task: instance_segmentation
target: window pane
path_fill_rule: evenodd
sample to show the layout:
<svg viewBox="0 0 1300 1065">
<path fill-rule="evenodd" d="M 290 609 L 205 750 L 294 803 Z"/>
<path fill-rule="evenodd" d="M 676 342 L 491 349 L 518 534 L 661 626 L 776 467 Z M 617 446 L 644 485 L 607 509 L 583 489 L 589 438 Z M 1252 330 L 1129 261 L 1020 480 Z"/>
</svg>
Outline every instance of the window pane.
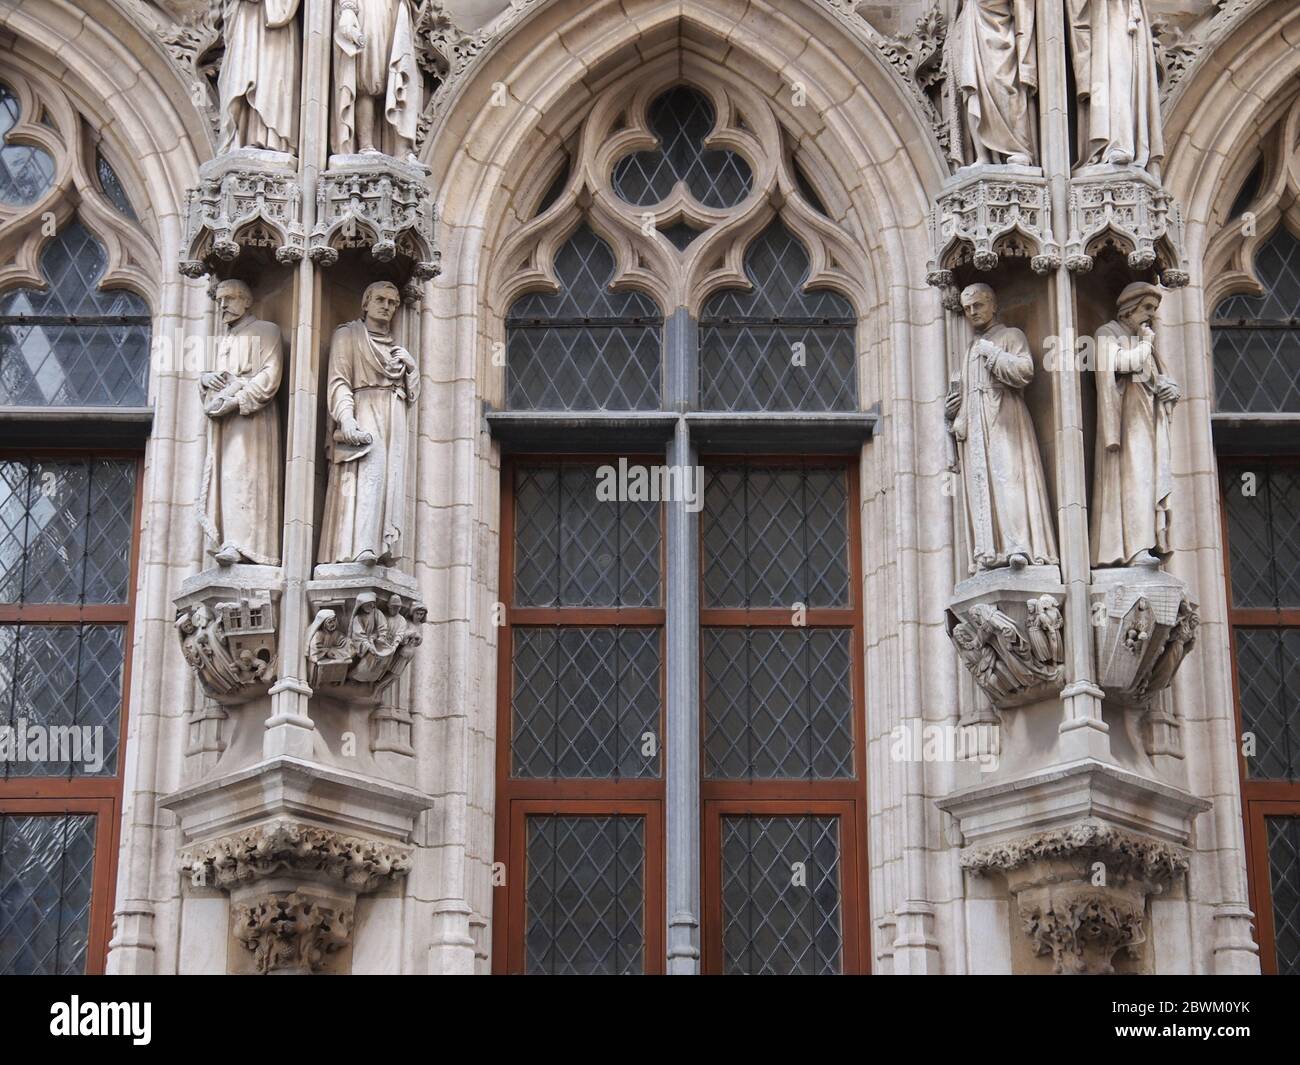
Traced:
<svg viewBox="0 0 1300 1065">
<path fill-rule="evenodd" d="M 752 174 L 748 162 L 731 150 L 705 150 L 704 143 L 716 121 L 714 107 L 704 94 L 687 86 L 677 86 L 657 98 L 648 109 L 647 121 L 660 143 L 655 149 L 637 152 L 621 159 L 614 168 L 612 184 L 620 198 L 636 206 L 655 205 L 667 199 L 678 182 L 682 182 L 697 201 L 709 207 L 726 208 L 741 203 L 752 186 Z"/>
<path fill-rule="evenodd" d="M 103 320 L 148 316 L 148 308 L 140 297 L 122 290 L 101 290 L 97 285 L 107 266 L 107 251 L 84 226 L 75 222 L 65 226 L 42 252 L 41 271 L 49 286 L 47 290 L 17 289 L 0 298 L 0 317 L 91 318 L 82 322 L 14 321 L 0 322 L 0 404 L 26 406 L 145 406 L 151 328 L 143 321 Z"/>
<path fill-rule="evenodd" d="M 1219 304 L 1215 314 L 1215 320 L 1240 318 L 1277 321 L 1300 317 L 1300 241 L 1283 225 L 1261 246 L 1255 260 L 1256 274 L 1267 291 L 1263 297 L 1240 295 L 1230 297 Z"/>
<path fill-rule="evenodd" d="M 1268 847 L 1277 971 L 1282 975 L 1300 975 L 1300 817 L 1292 816 L 1266 817 L 1268 832 Z"/>
<path fill-rule="evenodd" d="M 660 506 L 656 502 L 603 499 L 601 467 L 590 464 L 518 468 L 515 475 L 515 606 L 654 606 L 660 603 Z"/>
<path fill-rule="evenodd" d="M 526 971 L 530 974 L 637 974 L 644 971 L 645 857 L 644 818 L 629 816 L 547 816 L 529 816 L 527 823 Z"/>
<path fill-rule="evenodd" d="M 0 814 L 0 975 L 71 975 L 85 972 L 94 858 L 95 819 L 94 815 L 34 816 Z"/>
<path fill-rule="evenodd" d="M 1234 629 L 1237 673 L 1243 730 L 1256 736 L 1256 755 L 1247 759 L 1248 774 L 1253 779 L 1300 779 L 1300 629 L 1244 628 Z"/>
<path fill-rule="evenodd" d="M 124 603 L 128 596 L 134 498 L 135 463 L 121 460 L 59 461 L 9 460 L 0 464 L 0 602 L 53 603 Z"/>
<path fill-rule="evenodd" d="M 26 625 L 0 624 L 0 690 L 12 696 L 3 721 L 11 727 L 12 758 L 4 765 L 7 777 L 116 775 L 126 628 L 120 625 Z"/>
<path fill-rule="evenodd" d="M 712 779 L 816 779 L 849 778 L 854 776 L 850 631 L 841 629 L 755 629 L 709 628 L 703 631 L 704 659 L 705 775 Z"/>
<path fill-rule="evenodd" d="M 516 628 L 513 633 L 514 686 L 512 696 L 512 775 L 518 778 L 651 778 L 659 775 L 661 642 L 658 628 Z M 648 756 L 646 734 L 653 736 Z"/>
<path fill-rule="evenodd" d="M 705 607 L 790 607 L 799 602 L 811 607 L 846 606 L 849 601 L 848 574 L 847 487 L 844 469 L 740 466 L 710 468 L 707 472 L 703 517 L 705 589 Z"/>
<path fill-rule="evenodd" d="M 839 824 L 837 817 L 773 817 L 739 816 L 722 818 L 722 871 L 724 970 L 728 974 L 839 974 L 842 970 L 842 949 Z M 803 877 L 795 876 L 796 863 L 801 863 Z"/>
<path fill-rule="evenodd" d="M 662 314 L 653 300 L 638 292 L 613 292 L 609 285 L 616 267 L 612 250 L 589 227 L 581 226 L 557 252 L 554 266 L 561 290 L 556 294 L 535 293 L 521 298 L 512 308 L 508 322 L 506 400 L 508 409 L 547 410 L 651 410 L 659 408 Z"/>
<path fill-rule="evenodd" d="M 713 296 L 705 303 L 700 328 L 701 406 L 707 410 L 775 410 L 780 411 L 857 410 L 855 315 L 848 299 L 828 291 L 804 291 L 812 266 L 802 242 L 778 222 L 767 229 L 747 249 L 744 268 L 754 288 L 746 292 L 726 291 Z"/>
<path fill-rule="evenodd" d="M 1300 467 L 1255 460 L 1222 467 L 1222 489 L 1227 518 L 1233 606 L 1241 608 L 1290 608 L 1300 606 Z"/>
<path fill-rule="evenodd" d="M 54 162 L 48 152 L 33 146 L 6 143 L 9 131 L 21 120 L 18 97 L 5 86 L 0 85 L 0 202 L 18 206 L 32 204 L 39 200 L 53 182 Z"/>
</svg>

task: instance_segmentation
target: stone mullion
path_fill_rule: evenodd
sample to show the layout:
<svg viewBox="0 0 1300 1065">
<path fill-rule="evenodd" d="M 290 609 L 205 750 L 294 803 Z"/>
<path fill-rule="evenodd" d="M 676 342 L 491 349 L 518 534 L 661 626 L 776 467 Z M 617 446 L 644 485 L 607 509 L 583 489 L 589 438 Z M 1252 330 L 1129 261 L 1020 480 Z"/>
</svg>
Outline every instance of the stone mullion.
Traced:
<svg viewBox="0 0 1300 1065">
<path fill-rule="evenodd" d="M 700 972 L 700 836 L 702 812 L 700 806 L 699 561 L 699 518 L 680 496 L 665 503 L 666 697 L 665 769 L 667 882 L 667 972 L 671 975 L 694 975 Z M 665 408 L 680 414 L 667 451 L 666 463 L 683 471 L 696 469 L 698 458 L 684 413 L 695 405 L 698 388 L 698 324 L 682 306 L 664 322 Z M 694 487 L 703 493 L 703 483 Z"/>
<path fill-rule="evenodd" d="M 1089 599 L 1090 551 L 1087 503 L 1087 469 L 1080 372 L 1067 357 L 1051 375 L 1054 422 L 1059 552 L 1062 582 L 1066 590 L 1064 610 L 1065 686 L 1061 695 L 1064 706 L 1058 755 L 1061 762 L 1089 756 L 1110 760 L 1108 729 L 1102 718 L 1102 692 L 1097 683 Z M 1041 71 L 1039 104 L 1041 159 L 1052 209 L 1052 237 L 1058 247 L 1066 247 L 1070 220 L 1069 204 L 1071 165 L 1069 122 L 1071 107 L 1067 77 L 1066 20 L 1062 0 L 1039 0 L 1037 20 L 1039 65 Z M 1077 331 L 1074 279 L 1063 256 L 1050 278 L 1050 320 L 1059 351 L 1072 350 Z"/>
<path fill-rule="evenodd" d="M 294 330 L 291 347 L 283 522 L 283 555 L 284 589 L 281 602 L 279 661 L 281 678 L 271 690 L 272 709 L 263 743 L 264 757 L 286 754 L 311 758 L 314 726 L 308 711 L 309 688 L 305 680 L 308 615 L 305 586 L 312 577 L 320 373 L 321 280 L 315 263 L 305 255 L 298 265 L 294 297 Z M 299 173 L 304 231 L 310 233 L 316 222 L 316 186 L 328 154 L 328 92 L 330 84 L 332 0 L 305 0 L 304 17 Z"/>
</svg>

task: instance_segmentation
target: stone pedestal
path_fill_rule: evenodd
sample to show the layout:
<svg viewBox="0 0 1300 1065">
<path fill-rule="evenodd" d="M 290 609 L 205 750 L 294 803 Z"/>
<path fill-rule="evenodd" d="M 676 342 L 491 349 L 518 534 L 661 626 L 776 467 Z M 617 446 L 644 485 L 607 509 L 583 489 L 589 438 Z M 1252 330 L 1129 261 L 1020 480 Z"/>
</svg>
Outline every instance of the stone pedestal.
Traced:
<svg viewBox="0 0 1300 1065">
<path fill-rule="evenodd" d="M 306 251 L 297 160 L 290 154 L 245 147 L 214 158 L 200 166 L 200 184 L 187 192 L 184 241 L 185 254 L 179 266 L 183 275 L 198 278 L 210 273 L 220 275 L 248 248 L 266 248 L 280 264 L 300 262 Z"/>
<path fill-rule="evenodd" d="M 1124 706 L 1145 705 L 1170 684 L 1184 657 L 1194 648 L 1199 618 L 1196 604 L 1189 599 L 1187 586 L 1181 580 L 1150 565 L 1093 570 L 1090 591 L 1099 683 L 1107 699 Z M 1151 718 L 1153 744 L 1167 747 L 1170 742 L 1166 729 L 1173 719 Z"/>
<path fill-rule="evenodd" d="M 1182 250 L 1183 236 L 1180 210 L 1174 198 L 1146 171 L 1132 166 L 1099 165 L 1078 169 L 1070 179 L 1069 234 L 1064 262 L 1071 272 L 1086 273 L 1092 269 L 1096 258 L 1105 248 L 1112 248 L 1124 256 L 1130 269 L 1141 272 L 1155 269 L 1166 288 L 1186 286 L 1189 279 L 1187 263 Z"/>
</svg>

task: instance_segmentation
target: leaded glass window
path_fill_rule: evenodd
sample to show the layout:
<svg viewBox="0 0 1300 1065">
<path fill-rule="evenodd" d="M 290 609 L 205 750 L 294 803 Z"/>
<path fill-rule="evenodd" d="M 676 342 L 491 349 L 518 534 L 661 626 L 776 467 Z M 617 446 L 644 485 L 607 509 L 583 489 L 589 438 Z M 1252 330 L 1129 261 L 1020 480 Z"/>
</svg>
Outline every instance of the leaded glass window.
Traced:
<svg viewBox="0 0 1300 1065">
<path fill-rule="evenodd" d="M 0 814 L 0 973 L 15 975 L 78 975 L 86 971 L 95 852 L 96 816 L 81 814 L 59 816 Z"/>
<path fill-rule="evenodd" d="M 1282 226 L 1259 248 L 1254 268 L 1266 291 L 1262 297 L 1235 295 L 1221 302 L 1214 315 L 1213 328 L 1217 407 L 1220 412 L 1300 412 L 1300 239 Z"/>
<path fill-rule="evenodd" d="M 749 247 L 745 256 L 745 271 L 753 287 L 749 292 L 724 291 L 708 299 L 700 321 L 701 407 L 707 410 L 744 411 L 845 411 L 858 409 L 855 333 L 856 317 L 848 300 L 835 292 L 804 290 L 811 268 L 807 251 L 797 237 L 779 222 L 768 227 Z"/>
<path fill-rule="evenodd" d="M 98 288 L 108 262 L 105 247 L 81 224 L 76 222 L 65 225 L 41 252 L 41 272 L 49 285 L 46 290 L 16 289 L 0 295 L 0 406 L 142 406 L 146 404 L 151 321 L 144 300 L 130 292 Z"/>
<path fill-rule="evenodd" d="M 1265 818 L 1267 829 L 1268 866 L 1270 879 L 1275 962 L 1277 975 L 1300 975 L 1300 816 L 1270 816 Z"/>
<path fill-rule="evenodd" d="M 37 202 L 51 186 L 55 169 L 54 160 L 48 153 L 35 146 L 9 143 L 9 134 L 22 118 L 19 98 L 9 87 L 0 82 L 0 202 L 16 206 L 24 206 Z"/>
<path fill-rule="evenodd" d="M 640 292 L 609 290 L 616 263 L 610 246 L 585 225 L 580 227 L 556 253 L 555 270 L 561 286 L 558 294 L 534 293 L 516 302 L 507 320 L 507 407 L 517 410 L 651 410 L 660 407 L 662 314 L 652 299 Z"/>
</svg>

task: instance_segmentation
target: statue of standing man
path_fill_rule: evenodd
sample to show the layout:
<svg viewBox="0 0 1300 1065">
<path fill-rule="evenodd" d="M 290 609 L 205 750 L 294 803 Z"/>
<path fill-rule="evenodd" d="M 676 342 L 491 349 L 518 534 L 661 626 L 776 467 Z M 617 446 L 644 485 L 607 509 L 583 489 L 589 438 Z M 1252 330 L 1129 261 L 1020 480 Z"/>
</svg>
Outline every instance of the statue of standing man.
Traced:
<svg viewBox="0 0 1300 1065">
<path fill-rule="evenodd" d="M 298 138 L 301 35 L 297 19 L 300 0 L 224 0 L 223 17 L 224 54 L 218 84 L 221 109 L 221 153 L 244 146 L 296 154 Z"/>
<path fill-rule="evenodd" d="M 229 279 L 216 286 L 216 303 L 227 330 L 218 347 L 218 368 L 200 375 L 200 395 L 208 426 L 208 446 L 201 493 L 200 522 L 216 561 L 223 566 L 245 561 L 263 565 L 279 566 L 281 529 L 280 481 L 282 469 L 279 415 L 275 403 L 283 368 L 283 337 L 278 325 L 252 317 L 253 293 L 243 281 Z"/>
<path fill-rule="evenodd" d="M 1152 33 L 1144 0 L 1067 0 L 1070 46 L 1077 89 L 1080 166 L 1100 163 L 1138 166 L 1158 177 L 1164 152 L 1156 62 Z"/>
<path fill-rule="evenodd" d="M 970 147 L 958 149 L 963 161 L 984 164 L 1034 165 L 1036 154 L 1036 114 L 1031 102 L 1038 87 L 1036 55 L 1034 0 L 965 0 L 949 39 L 949 61 L 957 97 L 958 125 L 951 143 Z"/>
<path fill-rule="evenodd" d="M 407 407 L 418 398 L 419 374 L 414 356 L 393 341 L 390 325 L 401 300 L 397 287 L 388 281 L 371 284 L 362 296 L 362 318 L 341 326 L 332 336 L 326 398 L 334 429 L 328 445 L 330 465 L 319 559 L 321 563 L 353 562 L 392 565 L 398 556 L 405 523 L 407 430 Z"/>
<path fill-rule="evenodd" d="M 1097 331 L 1097 367 L 1095 373 L 1098 404 L 1093 496 L 1090 511 L 1093 568 L 1137 564 L 1154 565 L 1172 552 L 1169 537 L 1173 480 L 1170 441 L 1172 411 L 1181 394 L 1174 380 L 1167 375 L 1155 344 L 1153 324 L 1161 301 L 1160 289 L 1150 283 L 1136 282 L 1125 287 L 1117 299 L 1117 317 Z"/>
<path fill-rule="evenodd" d="M 945 410 L 956 442 L 965 495 L 968 538 L 974 570 L 1058 563 L 1052 515 L 1035 432 L 1023 392 L 1034 376 L 1034 364 L 1024 332 L 998 321 L 996 297 L 990 286 L 981 283 L 968 286 L 961 294 L 962 311 L 976 334 L 958 378 L 949 394 Z"/>
<path fill-rule="evenodd" d="M 331 144 L 334 153 L 382 152 L 398 158 L 413 156 L 422 106 L 422 76 L 416 61 L 414 24 L 416 17 L 409 0 L 337 0 L 334 33 L 334 92 Z"/>
</svg>

